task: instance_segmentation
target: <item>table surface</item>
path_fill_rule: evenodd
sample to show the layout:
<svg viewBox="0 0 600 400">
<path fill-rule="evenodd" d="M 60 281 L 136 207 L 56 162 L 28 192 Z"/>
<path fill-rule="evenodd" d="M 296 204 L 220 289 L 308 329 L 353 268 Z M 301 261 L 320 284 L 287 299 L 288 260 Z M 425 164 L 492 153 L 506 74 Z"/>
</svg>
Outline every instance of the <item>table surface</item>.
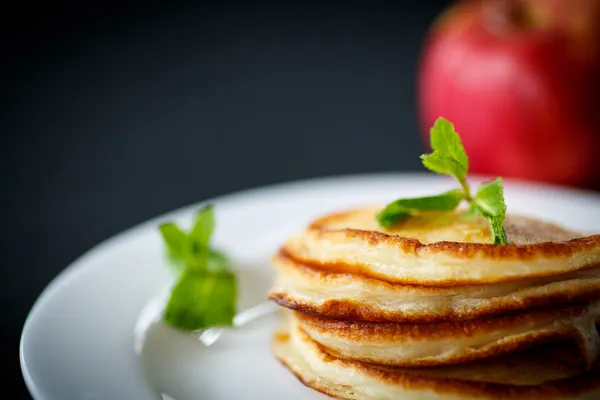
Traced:
<svg viewBox="0 0 600 400">
<path fill-rule="evenodd" d="M 328 6 L 319 5 L 278 6 L 273 2 L 194 6 L 172 5 L 168 8 L 125 6 L 118 10 L 82 9 L 38 15 L 9 23 L 9 48 L 3 76 L 2 139 L 4 233 L 1 242 L 5 278 L 0 281 L 3 313 L 2 344 L 9 364 L 8 391 L 14 398 L 27 397 L 18 367 L 17 346 L 25 316 L 43 287 L 75 258 L 104 239 L 135 224 L 175 208 L 213 196 L 272 183 L 328 175 L 389 171 L 421 171 L 418 155 L 424 150 L 418 135 L 415 100 L 415 78 L 419 52 L 427 27 L 448 1 L 346 3 Z M 32 16 L 25 9 L 19 17 Z"/>
</svg>

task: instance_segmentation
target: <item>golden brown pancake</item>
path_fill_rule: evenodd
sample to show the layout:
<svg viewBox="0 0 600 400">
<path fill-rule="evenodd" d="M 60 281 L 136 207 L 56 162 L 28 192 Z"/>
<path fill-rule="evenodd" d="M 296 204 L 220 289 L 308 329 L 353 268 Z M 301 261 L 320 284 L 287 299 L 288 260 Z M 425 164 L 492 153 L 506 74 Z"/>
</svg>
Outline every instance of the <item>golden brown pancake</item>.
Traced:
<svg viewBox="0 0 600 400">
<path fill-rule="evenodd" d="M 327 216 L 314 222 L 303 232 L 291 238 L 284 246 L 284 251 L 287 256 L 299 263 L 334 272 L 349 272 L 380 279 L 388 282 L 413 285 L 444 286 L 506 282 L 538 277 L 556 276 L 600 266 L 600 235 L 583 237 L 579 234 L 546 222 L 519 216 L 508 216 L 505 226 L 510 246 L 492 245 L 488 221 L 480 217 L 466 218 L 464 210 L 449 213 L 429 212 L 407 217 L 388 229 L 381 228 L 375 219 L 378 209 L 361 209 Z"/>
<path fill-rule="evenodd" d="M 300 379 L 305 385 L 334 397 L 345 399 L 375 400 L 449 399 L 598 399 L 600 395 L 600 374 L 597 369 L 586 373 L 577 361 L 577 355 L 565 344 L 533 349 L 523 352 L 471 363 L 424 369 L 407 369 L 379 366 L 343 359 L 331 354 L 322 346 L 313 341 L 299 327 L 292 327 L 291 331 L 275 334 L 273 347 L 276 357 Z"/>
<path fill-rule="evenodd" d="M 385 365 L 409 367 L 419 367 L 461 363 L 505 354 L 546 342 L 571 340 L 579 346 L 581 357 L 589 367 L 595 362 L 600 348 L 600 339 L 595 325 L 600 322 L 600 301 L 584 306 L 574 305 L 533 310 L 473 320 L 427 324 L 402 324 L 359 322 L 339 320 L 297 312 L 290 314 L 293 321 L 316 342 L 325 347 L 336 356 L 347 359 Z"/>
<path fill-rule="evenodd" d="M 280 253 L 274 259 L 277 278 L 268 297 L 287 308 L 339 319 L 390 322 L 428 322 L 471 319 L 534 307 L 543 307 L 577 301 L 600 299 L 600 267 L 593 268 L 547 277 L 532 278 L 493 284 L 471 285 L 462 285 L 451 287 L 433 287 L 397 284 L 347 272 L 332 272 L 327 269 L 299 264 Z"/>
<path fill-rule="evenodd" d="M 504 225 L 511 245 L 492 245 L 488 222 L 479 217 L 467 219 L 463 210 L 451 213 L 428 212 L 406 218 L 389 229 L 380 228 L 375 219 L 377 209 L 362 209 L 327 216 L 314 222 L 304 231 L 290 238 L 273 259 L 278 276 L 268 297 L 289 310 L 290 330 L 275 337 L 274 350 L 277 357 L 308 386 L 333 396 L 348 399 L 600 399 L 600 372 L 596 362 L 600 352 L 600 339 L 597 326 L 600 313 L 600 235 L 586 237 L 553 224 L 519 216 L 509 216 Z"/>
</svg>

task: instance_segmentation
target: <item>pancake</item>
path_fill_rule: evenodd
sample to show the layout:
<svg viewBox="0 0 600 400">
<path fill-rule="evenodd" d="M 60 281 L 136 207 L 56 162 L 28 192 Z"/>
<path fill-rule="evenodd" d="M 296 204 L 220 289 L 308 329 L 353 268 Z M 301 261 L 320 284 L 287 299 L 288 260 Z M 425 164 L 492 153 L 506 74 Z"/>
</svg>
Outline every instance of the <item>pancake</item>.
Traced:
<svg viewBox="0 0 600 400">
<path fill-rule="evenodd" d="M 600 339 L 597 325 L 600 320 L 600 235 L 586 236 L 543 221 L 511 215 L 504 224 L 510 245 L 492 245 L 488 221 L 480 217 L 466 218 L 464 210 L 449 213 L 427 212 L 408 217 L 387 229 L 381 228 L 375 218 L 378 209 L 360 209 L 323 217 L 287 241 L 274 258 L 277 279 L 268 297 L 289 310 L 289 330 L 275 336 L 274 351 L 277 358 L 308 386 L 332 396 L 348 399 L 585 399 L 600 398 Z"/>
<path fill-rule="evenodd" d="M 409 367 L 419 367 L 461 363 L 505 354 L 546 342 L 570 340 L 578 345 L 581 357 L 588 368 L 596 362 L 600 348 L 600 339 L 595 325 L 600 322 L 600 301 L 586 306 L 577 306 L 573 305 L 528 311 L 495 317 L 464 321 L 427 324 L 399 324 L 360 322 L 339 320 L 297 312 L 292 313 L 291 317 L 298 326 L 316 342 L 325 347 L 336 356 L 347 359 L 385 365 Z"/>
<path fill-rule="evenodd" d="M 278 274 L 268 297 L 286 308 L 341 319 L 396 323 L 450 321 L 472 319 L 535 307 L 544 307 L 570 302 L 600 299 L 600 267 L 591 268 L 548 277 L 532 278 L 494 284 L 462 285 L 451 287 L 432 287 L 398 284 L 347 272 L 333 272 L 326 268 L 320 268 L 299 264 L 287 257 L 285 253 L 279 253 L 272 261 Z"/>
<path fill-rule="evenodd" d="M 329 353 L 326 349 L 310 339 L 298 326 L 292 326 L 289 332 L 275 334 L 273 348 L 276 357 L 306 385 L 331 396 L 346 399 L 378 400 L 413 399 L 569 399 L 597 399 L 600 395 L 600 374 L 598 370 L 584 372 L 577 362 L 576 354 L 565 344 L 555 345 L 477 362 L 425 369 L 406 369 L 377 366 L 343 359 Z"/>
<path fill-rule="evenodd" d="M 389 282 L 408 285 L 445 286 L 506 282 L 538 277 L 555 276 L 600 266 L 600 235 L 586 236 L 573 232 L 550 223 L 520 216 L 508 216 L 504 226 L 511 245 L 493 245 L 488 222 L 481 217 L 466 218 L 466 210 L 448 213 L 428 212 L 407 217 L 388 229 L 380 227 L 375 218 L 378 209 L 361 209 L 326 216 L 314 222 L 303 232 L 289 239 L 283 249 L 286 255 L 298 263 L 336 272 L 347 272 L 372 277 Z"/>
</svg>

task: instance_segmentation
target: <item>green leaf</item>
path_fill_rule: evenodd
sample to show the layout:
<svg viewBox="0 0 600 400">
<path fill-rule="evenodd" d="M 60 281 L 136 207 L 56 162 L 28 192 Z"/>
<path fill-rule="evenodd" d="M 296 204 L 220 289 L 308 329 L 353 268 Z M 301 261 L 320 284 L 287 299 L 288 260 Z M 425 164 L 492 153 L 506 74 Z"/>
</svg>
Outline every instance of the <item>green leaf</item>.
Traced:
<svg viewBox="0 0 600 400">
<path fill-rule="evenodd" d="M 382 211 L 378 213 L 377 218 L 378 222 L 384 227 L 389 227 L 401 219 L 409 215 L 419 211 L 451 211 L 455 209 L 464 198 L 464 192 L 460 189 L 456 189 L 434 196 L 423 197 L 417 198 L 399 199 L 387 205 Z"/>
<path fill-rule="evenodd" d="M 442 156 L 438 153 L 434 153 L 426 155 L 422 155 L 421 158 L 423 165 L 430 170 L 435 173 L 448 175 L 456 177 L 456 179 L 460 181 L 465 179 L 467 171 L 463 166 L 454 159 Z"/>
<path fill-rule="evenodd" d="M 197 214 L 196 217 L 195 222 L 190 232 L 189 236 L 196 242 L 198 246 L 208 247 L 210 239 L 213 233 L 215 225 L 213 207 L 210 205 L 203 207 Z"/>
<path fill-rule="evenodd" d="M 440 117 L 436 121 L 430 131 L 430 143 L 433 150 L 444 157 L 454 159 L 460 166 L 466 170 L 468 170 L 469 166 L 468 157 L 461 141 L 460 137 L 454 128 L 454 125 L 444 118 Z"/>
<path fill-rule="evenodd" d="M 410 212 L 407 210 L 398 209 L 393 212 L 389 210 L 384 212 L 382 211 L 376 215 L 377 220 L 382 227 L 387 228 L 391 227 L 397 222 L 401 220 L 410 215 Z"/>
<path fill-rule="evenodd" d="M 488 214 L 493 216 L 506 215 L 506 206 L 504 200 L 503 189 L 502 185 L 503 179 L 499 177 L 494 180 L 480 184 L 475 196 L 475 203 Z"/>
<path fill-rule="evenodd" d="M 167 253 L 172 269 L 179 278 L 173 289 L 163 317 L 166 322 L 175 327 L 185 330 L 194 330 L 211 326 L 226 325 L 231 325 L 235 314 L 235 305 L 237 294 L 235 275 L 229 269 L 230 263 L 225 254 L 209 247 L 210 240 L 215 228 L 214 214 L 212 207 L 208 206 L 198 212 L 193 225 L 188 234 L 172 223 L 163 224 L 159 228 L 167 249 Z"/>
<path fill-rule="evenodd" d="M 164 314 L 164 320 L 173 327 L 185 330 L 195 330 L 215 326 L 231 326 L 235 313 L 235 305 L 237 296 L 235 275 L 231 271 L 222 270 L 215 272 L 186 270 L 181 276 L 173 290 Z"/>
<path fill-rule="evenodd" d="M 508 244 L 507 236 L 503 226 L 506 216 L 506 205 L 504 199 L 502 183 L 502 177 L 497 179 L 481 184 L 477 191 L 469 209 L 469 215 L 478 215 L 482 216 L 488 220 L 492 234 L 492 239 L 494 244 Z"/>
<path fill-rule="evenodd" d="M 459 136 L 456 132 L 452 123 L 441 117 L 436 120 L 430 131 L 430 145 L 434 153 L 420 156 L 424 166 L 434 172 L 454 176 L 460 181 L 464 180 L 468 171 L 469 165 L 468 158 Z"/>
<path fill-rule="evenodd" d="M 159 226 L 159 230 L 161 234 L 167 248 L 170 257 L 177 259 L 181 259 L 184 257 L 185 249 L 187 245 L 188 238 L 186 233 L 179 228 L 176 224 L 172 223 L 166 223 Z"/>
</svg>

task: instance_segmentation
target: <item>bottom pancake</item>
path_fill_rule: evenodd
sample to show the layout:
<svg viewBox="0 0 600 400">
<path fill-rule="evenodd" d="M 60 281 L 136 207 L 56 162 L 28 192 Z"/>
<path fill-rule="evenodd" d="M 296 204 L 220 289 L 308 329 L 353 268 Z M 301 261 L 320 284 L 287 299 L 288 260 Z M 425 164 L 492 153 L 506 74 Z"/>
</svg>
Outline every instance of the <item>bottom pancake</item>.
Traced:
<svg viewBox="0 0 600 400">
<path fill-rule="evenodd" d="M 453 399 L 600 399 L 600 370 L 584 372 L 578 360 L 577 352 L 565 344 L 549 345 L 502 357 L 464 364 L 423 369 L 413 369 L 386 367 L 346 360 L 332 355 L 323 347 L 315 342 L 298 326 L 292 326 L 288 332 L 275 334 L 273 345 L 274 355 L 307 386 L 331 396 L 343 399 L 383 400 L 402 399 Z"/>
</svg>

